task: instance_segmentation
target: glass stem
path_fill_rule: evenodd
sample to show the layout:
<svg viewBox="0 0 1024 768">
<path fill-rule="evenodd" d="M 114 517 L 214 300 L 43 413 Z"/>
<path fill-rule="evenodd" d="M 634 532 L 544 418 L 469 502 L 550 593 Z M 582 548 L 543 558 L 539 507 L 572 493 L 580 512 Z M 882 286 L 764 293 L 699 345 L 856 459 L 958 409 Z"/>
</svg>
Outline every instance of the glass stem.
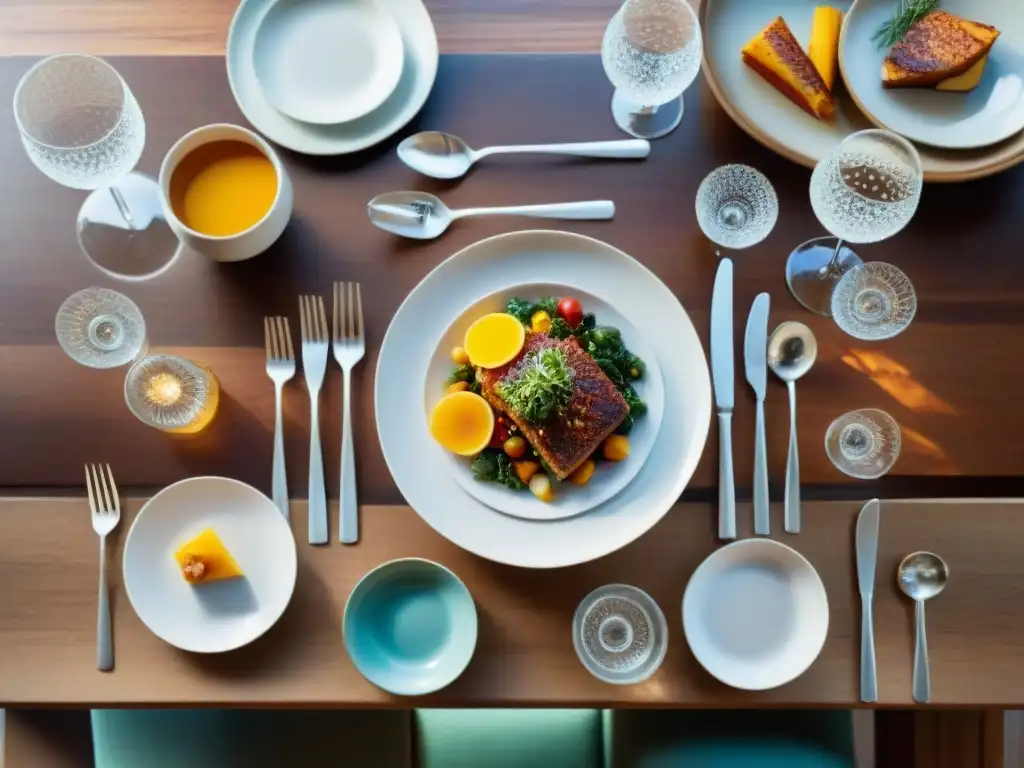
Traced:
<svg viewBox="0 0 1024 768">
<path fill-rule="evenodd" d="M 843 246 L 843 239 L 837 239 L 837 243 L 830 261 L 823 267 L 819 270 L 819 274 L 822 279 L 841 274 L 842 270 L 838 266 L 840 252 Z"/>
<path fill-rule="evenodd" d="M 112 185 L 109 188 L 111 195 L 129 229 L 134 230 L 138 229 L 134 221 L 126 201 L 118 188 Z"/>
</svg>

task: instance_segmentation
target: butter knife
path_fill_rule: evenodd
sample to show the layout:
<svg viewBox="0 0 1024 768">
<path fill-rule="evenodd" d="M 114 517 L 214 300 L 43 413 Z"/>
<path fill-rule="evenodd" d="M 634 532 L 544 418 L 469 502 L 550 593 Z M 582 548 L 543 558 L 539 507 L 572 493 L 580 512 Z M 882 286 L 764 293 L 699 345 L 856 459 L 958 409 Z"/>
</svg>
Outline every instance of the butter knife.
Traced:
<svg viewBox="0 0 1024 768">
<path fill-rule="evenodd" d="M 859 514 L 856 526 L 856 559 L 862 611 L 861 664 L 861 700 L 865 702 L 878 702 L 876 664 L 872 617 L 873 593 L 877 556 L 880 516 L 880 504 L 876 498 L 865 504 Z"/>
<path fill-rule="evenodd" d="M 770 521 L 764 407 L 767 381 L 767 330 L 770 305 L 769 293 L 761 293 L 754 300 L 746 325 L 744 351 L 745 357 L 746 379 L 754 391 L 756 399 L 756 424 L 753 485 L 754 529 L 757 535 L 770 535 Z"/>
<path fill-rule="evenodd" d="M 719 436 L 719 539 L 736 539 L 735 491 L 731 435 L 731 424 L 734 402 L 733 288 L 733 265 L 731 259 L 725 258 L 720 261 L 714 284 L 711 308 L 711 332 L 710 336 L 711 358 L 715 397 L 718 410 Z"/>
</svg>

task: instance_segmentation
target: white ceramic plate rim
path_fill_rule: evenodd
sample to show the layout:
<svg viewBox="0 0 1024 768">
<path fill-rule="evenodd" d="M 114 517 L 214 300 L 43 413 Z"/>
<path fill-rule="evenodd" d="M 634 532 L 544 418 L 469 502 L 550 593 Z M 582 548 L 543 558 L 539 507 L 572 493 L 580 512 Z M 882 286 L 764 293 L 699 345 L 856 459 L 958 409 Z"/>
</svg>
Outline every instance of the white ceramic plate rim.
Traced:
<svg viewBox="0 0 1024 768">
<path fill-rule="evenodd" d="M 672 292 L 646 267 L 613 246 L 578 234 L 553 231 L 524 231 L 496 236 L 468 246 L 436 267 L 406 298 L 389 327 L 379 355 L 375 381 L 376 422 L 383 453 L 393 477 L 408 503 L 431 527 L 457 545 L 486 559 L 521 567 L 554 568 L 593 560 L 625 546 L 653 527 L 677 501 L 692 476 L 704 447 L 711 419 L 711 386 L 704 350 L 688 315 Z M 529 521 L 503 515 L 466 496 L 445 467 L 445 456 L 429 449 L 430 438 L 423 415 L 422 390 L 406 386 L 410 369 L 419 381 L 434 351 L 420 336 L 433 340 L 450 324 L 453 314 L 446 306 L 460 307 L 506 284 L 509 269 L 529 274 L 532 281 L 556 283 L 571 281 L 595 295 L 617 293 L 616 307 L 638 325 L 673 329 L 650 340 L 661 365 L 666 391 L 678 392 L 678 397 L 666 399 L 664 419 L 653 452 L 635 480 L 617 496 L 584 515 L 556 521 Z M 566 270 L 566 260 L 576 258 L 587 270 Z"/>
<path fill-rule="evenodd" d="M 404 47 L 400 30 L 394 16 L 384 5 L 373 0 L 277 0 L 268 6 L 258 22 L 255 36 L 253 65 L 264 96 L 275 108 L 294 119 L 312 124 L 331 125 L 356 119 L 374 110 L 384 102 L 397 85 L 401 75 L 404 57 Z M 269 27 L 274 11 L 298 13 L 300 4 L 310 6 L 305 13 L 313 13 L 316 5 L 324 6 L 330 3 L 348 7 L 364 14 L 367 25 L 362 30 L 374 51 L 374 60 L 379 63 L 366 80 L 350 91 L 333 93 L 330 106 L 326 108 L 322 102 L 324 94 L 306 94 L 301 81 L 282 83 L 275 77 L 261 77 L 260 55 L 262 51 L 269 55 L 269 49 L 281 44 L 287 50 L 290 42 L 272 38 L 274 33 Z M 305 48 L 298 54 L 309 58 L 315 58 L 317 52 Z M 291 41 L 290 46 L 302 45 L 310 41 Z"/>
<path fill-rule="evenodd" d="M 966 7 L 958 7 L 955 0 L 943 3 L 943 9 L 999 27 L 1003 32 L 992 48 L 981 85 L 969 94 L 946 93 L 929 89 L 886 89 L 882 88 L 880 72 L 888 50 L 877 48 L 870 39 L 878 24 L 892 14 L 890 0 L 856 0 L 844 22 L 840 38 L 839 53 L 845 84 L 871 122 L 921 143 L 947 149 L 978 149 L 996 144 L 1024 130 L 1024 71 L 1009 71 L 1011 58 L 1024 61 L 1024 52 L 1015 49 L 1013 24 L 999 24 L 975 2 Z M 997 101 L 993 97 L 984 103 L 979 103 L 989 85 L 993 86 L 993 95 L 1005 83 L 1012 91 L 1014 84 L 1017 97 Z M 942 117 L 943 109 L 963 105 L 974 110 L 957 120 Z M 1008 68 L 1004 77 L 993 83 L 1000 68 Z M 999 0 L 998 7 L 1012 9 L 1013 3 Z M 1024 13 L 1020 13 L 1019 23 L 1024 25 Z"/>
<path fill-rule="evenodd" d="M 632 384 L 649 408 L 630 431 L 630 455 L 621 463 L 599 462 L 593 478 L 586 486 L 576 486 L 567 481 L 558 484 L 553 502 L 542 502 L 527 491 L 514 492 L 496 484 L 477 481 L 469 470 L 472 460 L 456 456 L 437 446 L 448 458 L 457 482 L 466 493 L 490 507 L 511 516 L 532 520 L 553 520 L 583 514 L 618 494 L 638 473 L 654 448 L 664 411 L 664 388 L 660 366 L 654 353 L 639 330 L 606 299 L 569 284 L 521 283 L 493 292 L 474 301 L 453 321 L 437 344 L 424 385 L 425 417 L 429 419 L 430 410 L 445 394 L 443 379 L 452 369 L 449 352 L 452 346 L 461 346 L 461 340 L 452 339 L 456 327 L 467 326 L 476 318 L 489 311 L 502 311 L 507 300 L 515 295 L 531 299 L 544 295 L 573 296 L 582 299 L 585 311 L 591 311 L 594 301 L 599 305 L 595 310 L 598 325 L 609 325 L 618 327 L 631 351 L 646 362 L 645 376 Z M 490 308 L 479 308 L 481 304 L 497 305 Z"/>
<path fill-rule="evenodd" d="M 230 25 L 227 43 L 226 64 L 229 84 L 236 102 L 247 120 L 270 140 L 293 151 L 310 155 L 342 155 L 365 149 L 384 140 L 398 131 L 411 120 L 426 102 L 436 77 L 439 60 L 437 37 L 430 17 L 421 0 L 381 0 L 394 15 L 401 29 L 405 51 L 402 76 L 395 90 L 379 108 L 359 119 L 333 126 L 311 125 L 294 120 L 278 112 L 264 99 L 252 65 L 252 50 L 258 21 L 265 7 L 275 0 L 241 0 Z"/>
<path fill-rule="evenodd" d="M 733 542 L 716 550 L 703 561 L 694 572 L 688 582 L 682 599 L 682 622 L 687 643 L 697 660 L 707 672 L 724 684 L 743 690 L 766 690 L 778 687 L 790 682 L 804 673 L 819 656 L 827 637 L 829 622 L 829 610 L 826 590 L 816 569 L 802 554 L 784 544 L 767 538 L 754 538 Z M 777 663 L 771 668 L 777 677 L 767 677 L 758 684 L 753 684 L 728 670 L 717 666 L 703 653 L 707 644 L 706 635 L 698 637 L 687 617 L 697 615 L 700 607 L 694 603 L 697 589 L 708 592 L 710 587 L 702 583 L 713 577 L 712 571 L 720 560 L 732 558 L 731 564 L 740 563 L 766 549 L 771 549 L 793 564 L 793 570 L 805 573 L 815 593 L 815 599 L 824 615 L 824 620 L 821 624 L 819 636 L 812 639 L 810 648 L 814 652 L 803 659 L 790 660 L 785 666 Z"/>
<path fill-rule="evenodd" d="M 137 616 L 155 635 L 169 644 L 186 651 L 198 653 L 217 653 L 229 651 L 242 647 L 259 638 L 275 625 L 290 603 L 297 578 L 297 554 L 294 537 L 288 524 L 269 498 L 253 487 L 234 479 L 216 476 L 199 476 L 182 480 L 165 487 L 146 502 L 134 519 L 125 541 L 122 557 L 122 569 L 125 591 Z M 280 524 L 278 531 L 270 532 L 269 536 L 286 537 L 293 546 L 284 548 L 287 562 L 275 557 L 272 566 L 283 571 L 288 580 L 287 597 L 275 611 L 266 614 L 265 626 L 258 626 L 250 636 L 240 641 L 217 646 L 210 645 L 204 646 L 183 642 L 160 633 L 147 619 L 147 609 L 140 610 L 140 595 L 133 592 L 133 570 L 130 566 L 129 560 L 140 524 L 153 507 L 163 502 L 167 496 L 179 492 L 182 487 L 200 482 L 208 482 L 228 484 L 252 495 L 253 503 L 264 506 Z M 190 518 L 185 515 L 181 516 L 182 528 L 186 527 Z M 172 553 L 170 548 L 166 554 L 169 559 Z M 152 567 L 161 567 L 158 563 Z"/>
</svg>

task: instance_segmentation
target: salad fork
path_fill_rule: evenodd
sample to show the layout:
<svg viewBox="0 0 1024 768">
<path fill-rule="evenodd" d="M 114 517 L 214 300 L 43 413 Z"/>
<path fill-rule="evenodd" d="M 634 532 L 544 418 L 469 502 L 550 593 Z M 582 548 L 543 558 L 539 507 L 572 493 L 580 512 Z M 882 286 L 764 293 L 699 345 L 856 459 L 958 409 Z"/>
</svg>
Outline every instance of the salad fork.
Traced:
<svg viewBox="0 0 1024 768">
<path fill-rule="evenodd" d="M 274 503 L 287 521 L 290 517 L 288 489 L 284 453 L 282 399 L 283 385 L 294 377 L 296 369 L 295 358 L 288 319 L 284 317 L 264 317 L 267 362 L 266 369 L 269 377 L 275 385 L 275 424 L 272 477 L 272 495 Z"/>
<path fill-rule="evenodd" d="M 360 283 L 335 282 L 333 288 L 333 354 L 343 373 L 343 396 L 339 520 L 339 534 L 341 543 L 354 543 L 358 541 L 358 506 L 351 412 L 351 372 L 355 365 L 363 359 L 365 352 L 365 342 Z"/>
<path fill-rule="evenodd" d="M 310 439 L 308 523 L 308 540 L 310 544 L 326 544 L 328 540 L 328 521 L 318 408 L 318 401 L 325 374 L 328 354 L 328 329 L 322 296 L 299 296 L 303 368 L 309 394 L 311 411 L 310 426 Z"/>
<path fill-rule="evenodd" d="M 114 668 L 114 658 L 105 557 L 107 535 L 117 526 L 120 518 L 120 508 L 117 490 L 109 464 L 105 465 L 94 464 L 85 466 L 86 481 L 93 528 L 100 540 L 98 613 L 97 622 L 97 668 L 102 671 L 108 671 Z"/>
</svg>

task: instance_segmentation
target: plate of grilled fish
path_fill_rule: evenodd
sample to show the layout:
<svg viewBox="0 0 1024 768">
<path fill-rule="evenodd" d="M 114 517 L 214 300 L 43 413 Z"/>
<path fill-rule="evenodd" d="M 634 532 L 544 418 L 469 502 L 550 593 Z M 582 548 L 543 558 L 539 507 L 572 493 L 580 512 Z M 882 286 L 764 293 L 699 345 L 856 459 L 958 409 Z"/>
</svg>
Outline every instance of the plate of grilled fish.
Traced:
<svg viewBox="0 0 1024 768">
<path fill-rule="evenodd" d="M 464 491 L 488 506 L 509 515 L 534 520 L 553 520 L 585 513 L 615 496 L 634 479 L 653 448 L 664 411 L 664 388 L 658 359 L 641 333 L 609 302 L 577 287 L 561 284 L 519 284 L 497 291 L 475 302 L 451 324 L 435 348 L 426 377 L 424 404 L 432 435 L 452 461 L 452 470 Z M 482 417 L 476 436 L 470 432 L 483 408 L 468 395 L 475 395 L 492 408 L 493 418 Z M 482 445 L 488 424 L 492 427 L 489 441 L 477 454 L 467 455 L 466 450 Z M 524 327 L 521 336 L 513 324 Z"/>
<path fill-rule="evenodd" d="M 1024 131 L 1024 4 L 999 0 L 856 0 L 849 12 L 840 39 L 839 62 L 849 92 L 870 121 L 920 143 L 948 149 L 975 149 L 996 144 Z"/>
<path fill-rule="evenodd" d="M 375 384 L 375 416 L 383 455 L 402 496 L 424 521 L 455 544 L 482 557 L 520 567 L 555 568 L 586 562 L 616 551 L 652 528 L 677 501 L 689 482 L 705 445 L 711 418 L 710 378 L 704 352 L 691 320 L 675 295 L 649 270 L 627 254 L 603 242 L 567 232 L 525 231 L 493 237 L 471 245 L 442 262 L 414 288 L 392 318 L 378 357 Z"/>
</svg>

